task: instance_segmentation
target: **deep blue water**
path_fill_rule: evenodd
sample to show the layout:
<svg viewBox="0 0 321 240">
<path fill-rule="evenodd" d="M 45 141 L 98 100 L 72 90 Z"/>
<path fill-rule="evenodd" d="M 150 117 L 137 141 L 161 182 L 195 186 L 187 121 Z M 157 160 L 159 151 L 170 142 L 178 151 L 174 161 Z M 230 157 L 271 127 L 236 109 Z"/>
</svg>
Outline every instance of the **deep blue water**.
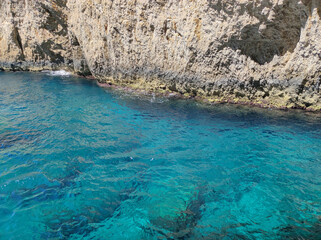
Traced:
<svg viewBox="0 0 321 240">
<path fill-rule="evenodd" d="M 151 96 L 137 96 L 119 91 L 101 89 L 91 81 L 78 78 L 25 73 L 0 73 L 0 239 L 196 239 L 321 239 L 321 115 L 299 111 L 281 111 L 226 105 L 207 106 L 188 100 L 168 100 Z"/>
</svg>

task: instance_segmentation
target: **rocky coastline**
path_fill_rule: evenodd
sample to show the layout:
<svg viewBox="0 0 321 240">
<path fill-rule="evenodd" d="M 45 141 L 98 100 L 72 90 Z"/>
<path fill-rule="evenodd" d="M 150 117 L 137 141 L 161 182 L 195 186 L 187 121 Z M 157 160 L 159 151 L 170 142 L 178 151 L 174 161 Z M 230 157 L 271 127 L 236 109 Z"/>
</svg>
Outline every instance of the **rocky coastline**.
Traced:
<svg viewBox="0 0 321 240">
<path fill-rule="evenodd" d="M 266 1 L 220 0 L 183 1 L 165 0 L 152 1 L 142 0 L 129 1 L 117 0 L 112 1 L 102 0 L 47 0 L 39 2 L 35 0 L 19 1 L 4 0 L 0 4 L 0 19 L 3 24 L 0 27 L 0 71 L 22 71 L 65 70 L 83 76 L 96 79 L 101 86 L 113 86 L 145 92 L 153 92 L 170 96 L 181 96 L 211 103 L 224 102 L 285 109 L 296 108 L 317 111 L 321 110 L 321 2 L 317 0 L 270 0 Z"/>
</svg>

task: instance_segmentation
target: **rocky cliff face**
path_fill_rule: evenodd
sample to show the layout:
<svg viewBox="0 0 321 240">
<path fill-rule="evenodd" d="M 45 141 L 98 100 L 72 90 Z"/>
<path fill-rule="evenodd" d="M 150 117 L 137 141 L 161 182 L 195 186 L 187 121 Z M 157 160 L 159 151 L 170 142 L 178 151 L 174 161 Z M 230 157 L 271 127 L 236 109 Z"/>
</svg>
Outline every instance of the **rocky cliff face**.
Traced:
<svg viewBox="0 0 321 240">
<path fill-rule="evenodd" d="M 154 0 L 89 0 L 2 0 L 0 4 L 0 68 L 12 70 L 66 69 L 84 75 L 93 75 L 101 82 L 160 92 L 175 92 L 216 102 L 250 103 L 265 106 L 306 108 L 313 110 L 321 109 L 320 87 L 321 79 L 321 0 L 261 0 L 257 1 L 233 0 Z"/>
</svg>

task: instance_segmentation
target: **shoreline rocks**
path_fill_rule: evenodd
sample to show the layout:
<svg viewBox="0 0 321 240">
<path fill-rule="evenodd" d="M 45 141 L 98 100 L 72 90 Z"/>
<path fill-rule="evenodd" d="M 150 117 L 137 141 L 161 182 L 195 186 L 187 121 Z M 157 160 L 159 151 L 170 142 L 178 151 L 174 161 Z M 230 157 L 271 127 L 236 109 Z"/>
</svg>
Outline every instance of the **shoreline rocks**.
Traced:
<svg viewBox="0 0 321 240">
<path fill-rule="evenodd" d="M 299 108 L 314 111 L 321 110 L 320 84 L 321 78 L 321 2 L 317 0 L 272 0 L 264 1 L 222 0 L 178 1 L 170 0 L 154 1 L 140 0 L 134 1 L 116 0 L 112 1 L 100 0 L 50 0 L 43 1 L 29 0 L 24 2 L 4 0 L 0 5 L 0 19 L 4 23 L 0 28 L 0 69 L 17 71 L 66 70 L 82 76 L 96 78 L 101 84 L 114 85 L 150 92 L 174 93 L 208 102 L 227 102 L 279 108 Z"/>
</svg>

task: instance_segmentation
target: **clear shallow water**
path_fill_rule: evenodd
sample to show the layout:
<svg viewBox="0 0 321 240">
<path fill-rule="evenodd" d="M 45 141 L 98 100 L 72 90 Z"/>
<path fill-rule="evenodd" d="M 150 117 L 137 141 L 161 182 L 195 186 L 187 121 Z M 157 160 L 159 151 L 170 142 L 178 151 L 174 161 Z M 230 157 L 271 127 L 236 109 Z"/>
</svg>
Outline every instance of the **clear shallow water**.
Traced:
<svg viewBox="0 0 321 240">
<path fill-rule="evenodd" d="M 167 100 L 150 96 L 140 97 L 100 88 L 90 81 L 71 77 L 49 76 L 45 74 L 13 73 L 0 73 L 0 239 L 287 239 L 321 239 L 321 115 L 297 111 L 285 112 L 226 105 L 204 106 L 188 100 Z"/>
</svg>

